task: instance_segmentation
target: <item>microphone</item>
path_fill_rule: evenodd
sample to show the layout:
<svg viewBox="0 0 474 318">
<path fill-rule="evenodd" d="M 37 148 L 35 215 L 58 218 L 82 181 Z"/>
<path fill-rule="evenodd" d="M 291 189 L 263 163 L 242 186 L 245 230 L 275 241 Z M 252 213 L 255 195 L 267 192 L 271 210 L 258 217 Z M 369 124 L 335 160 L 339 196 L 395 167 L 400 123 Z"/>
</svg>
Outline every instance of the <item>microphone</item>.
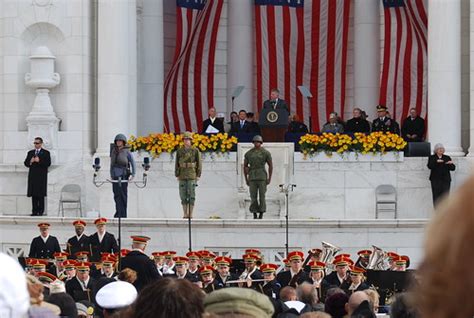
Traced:
<svg viewBox="0 0 474 318">
<path fill-rule="evenodd" d="M 147 171 L 150 169 L 150 158 L 148 157 L 144 157 L 144 160 L 142 166 L 146 172 Z"/>
<path fill-rule="evenodd" d="M 93 169 L 94 167 L 95 172 L 98 172 L 100 169 L 101 168 L 100 163 L 100 158 L 98 157 L 97 156 L 94 160 Z"/>
</svg>

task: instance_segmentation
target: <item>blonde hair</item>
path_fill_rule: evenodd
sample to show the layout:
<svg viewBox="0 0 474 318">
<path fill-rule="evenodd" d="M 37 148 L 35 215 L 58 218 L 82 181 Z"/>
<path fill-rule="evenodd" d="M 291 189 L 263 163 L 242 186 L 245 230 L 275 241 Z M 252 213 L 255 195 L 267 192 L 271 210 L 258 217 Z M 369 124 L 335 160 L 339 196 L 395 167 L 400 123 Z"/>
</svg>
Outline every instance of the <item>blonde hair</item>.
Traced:
<svg viewBox="0 0 474 318">
<path fill-rule="evenodd" d="M 420 281 L 416 294 L 418 298 L 416 303 L 420 305 L 420 310 L 423 317 L 437 318 L 446 317 L 454 318 L 469 317 L 474 316 L 474 302 L 468 301 L 459 306 L 459 300 L 462 295 L 472 295 L 474 291 L 474 272 L 470 270 L 468 264 L 474 263 L 474 255 L 471 251 L 474 240 L 474 215 L 473 211 L 474 195 L 474 179 L 472 175 L 466 183 L 455 192 L 448 200 L 441 203 L 434 218 L 427 229 L 425 241 L 425 256 L 419 269 Z"/>
</svg>

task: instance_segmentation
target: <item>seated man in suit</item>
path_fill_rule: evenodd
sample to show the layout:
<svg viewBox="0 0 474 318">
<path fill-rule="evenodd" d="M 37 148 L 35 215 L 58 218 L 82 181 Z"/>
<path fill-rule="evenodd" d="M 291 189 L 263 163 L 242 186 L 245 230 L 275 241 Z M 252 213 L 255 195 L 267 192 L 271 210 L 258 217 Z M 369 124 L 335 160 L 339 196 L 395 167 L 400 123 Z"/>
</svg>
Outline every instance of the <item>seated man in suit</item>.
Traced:
<svg viewBox="0 0 474 318">
<path fill-rule="evenodd" d="M 208 111 L 209 118 L 203 121 L 202 135 L 203 134 L 225 133 L 224 132 L 224 125 L 223 121 L 219 118 L 216 117 L 216 110 L 214 107 L 210 107 Z M 217 130 L 217 132 L 208 132 L 209 125 L 210 127 L 211 125 L 214 129 L 212 130 Z"/>
<path fill-rule="evenodd" d="M 247 121 L 249 125 L 249 127 L 248 132 L 251 133 L 260 134 L 260 128 L 258 124 L 255 120 L 255 117 L 253 112 L 248 112 L 246 113 L 247 117 Z"/>
<path fill-rule="evenodd" d="M 236 135 L 240 133 L 247 133 L 249 132 L 249 128 L 250 126 L 246 119 L 247 119 L 247 114 L 245 110 L 240 110 L 238 116 L 238 121 L 232 123 L 231 129 L 230 133 L 233 135 Z"/>
<path fill-rule="evenodd" d="M 357 107 L 353 109 L 353 118 L 347 121 L 346 128 L 346 132 L 351 133 L 363 133 L 367 134 L 370 133 L 370 124 L 362 115 L 362 111 L 361 109 Z"/>
<path fill-rule="evenodd" d="M 276 110 L 278 109 L 282 109 L 286 110 L 288 116 L 289 114 L 289 109 L 287 104 L 285 100 L 279 98 L 280 91 L 276 88 L 273 88 L 270 93 L 270 99 L 265 101 L 263 104 L 263 108 L 266 109 L 272 109 Z"/>
<path fill-rule="evenodd" d="M 410 115 L 405 120 L 402 125 L 402 136 L 406 142 L 419 142 L 423 141 L 423 137 L 425 128 L 425 123 L 424 119 L 419 116 L 415 108 L 410 108 Z"/>
<path fill-rule="evenodd" d="M 292 114 L 294 115 L 290 116 L 290 122 L 288 128 L 288 132 L 291 133 L 308 133 L 308 128 L 304 123 L 300 121 L 299 116 L 296 114 Z"/>
<path fill-rule="evenodd" d="M 333 112 L 332 112 L 329 117 L 329 122 L 324 125 L 321 131 L 321 132 L 326 133 L 330 133 L 334 134 L 339 133 L 343 133 L 344 131 L 344 129 L 343 125 L 338 122 L 338 117 L 337 113 Z"/>
</svg>

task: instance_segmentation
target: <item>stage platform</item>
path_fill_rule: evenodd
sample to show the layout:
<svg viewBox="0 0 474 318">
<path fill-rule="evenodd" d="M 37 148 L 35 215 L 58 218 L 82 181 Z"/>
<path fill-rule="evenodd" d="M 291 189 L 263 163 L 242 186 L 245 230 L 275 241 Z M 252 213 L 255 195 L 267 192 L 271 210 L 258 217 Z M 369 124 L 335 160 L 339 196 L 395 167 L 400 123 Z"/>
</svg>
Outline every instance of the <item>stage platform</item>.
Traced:
<svg viewBox="0 0 474 318">
<path fill-rule="evenodd" d="M 299 249 L 306 252 L 311 248 L 321 247 L 321 241 L 325 241 L 340 247 L 343 251 L 354 255 L 359 250 L 369 248 L 375 245 L 387 251 L 394 251 L 400 254 L 409 255 L 412 261 L 412 268 L 416 267 L 421 260 L 424 230 L 428 220 L 424 219 L 372 220 L 336 220 L 292 219 L 289 223 L 289 249 Z M 266 262 L 280 262 L 285 253 L 285 220 L 268 219 L 258 220 L 249 220 L 227 219 L 223 220 L 196 219 L 192 220 L 192 241 L 194 250 L 209 249 L 220 255 L 228 255 L 240 259 L 244 249 L 251 247 L 260 248 L 263 252 Z M 0 240 L 1 250 L 13 256 L 27 255 L 32 238 L 40 234 L 36 225 L 40 221 L 48 221 L 51 225 L 51 235 L 57 236 L 63 249 L 68 238 L 74 235 L 73 218 L 0 216 Z M 147 249 L 147 253 L 172 249 L 181 254 L 188 252 L 188 221 L 181 219 L 168 219 L 134 218 L 122 220 L 122 248 L 130 248 L 130 235 L 140 234 L 150 236 L 151 240 Z M 118 219 L 111 219 L 107 229 L 117 236 L 118 230 Z M 86 219 L 87 225 L 85 233 L 92 234 L 95 230 L 92 219 Z"/>
</svg>

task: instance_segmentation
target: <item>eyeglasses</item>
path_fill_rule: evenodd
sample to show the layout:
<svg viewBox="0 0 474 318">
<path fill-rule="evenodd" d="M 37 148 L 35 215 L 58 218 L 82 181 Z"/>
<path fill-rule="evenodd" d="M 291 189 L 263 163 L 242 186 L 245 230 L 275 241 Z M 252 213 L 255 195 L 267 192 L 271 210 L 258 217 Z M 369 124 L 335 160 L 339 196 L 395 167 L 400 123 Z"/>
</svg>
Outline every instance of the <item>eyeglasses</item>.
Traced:
<svg viewBox="0 0 474 318">
<path fill-rule="evenodd" d="M 34 142 L 35 145 L 41 144 L 41 142 Z"/>
</svg>

